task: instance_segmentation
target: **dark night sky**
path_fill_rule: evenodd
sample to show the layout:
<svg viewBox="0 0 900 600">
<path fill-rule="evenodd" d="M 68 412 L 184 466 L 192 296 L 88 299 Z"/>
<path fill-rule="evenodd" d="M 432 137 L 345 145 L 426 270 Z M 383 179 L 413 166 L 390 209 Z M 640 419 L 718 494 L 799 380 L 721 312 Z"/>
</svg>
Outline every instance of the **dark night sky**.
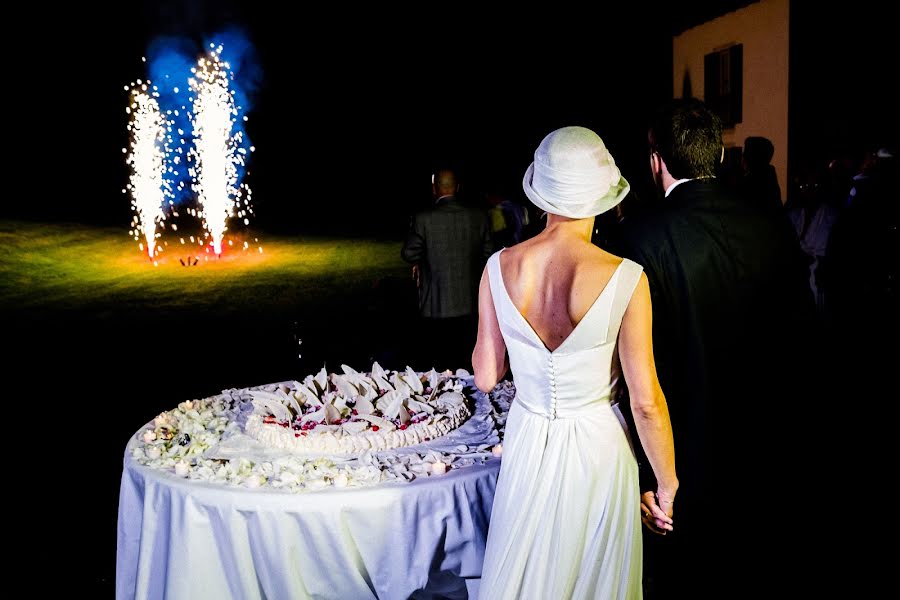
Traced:
<svg viewBox="0 0 900 600">
<path fill-rule="evenodd" d="M 44 113 L 36 128 L 29 120 L 20 176 L 32 184 L 22 203 L 3 203 L 9 214 L 125 225 L 131 217 L 127 198 L 119 192 L 128 178 L 121 149 L 127 143 L 124 84 L 144 75 L 140 58 L 155 35 L 183 35 L 198 40 L 229 25 L 243 26 L 257 50 L 264 77 L 246 129 L 256 147 L 249 176 L 260 226 L 288 231 L 402 229 L 406 213 L 428 197 L 431 168 L 445 157 L 463 165 L 473 185 L 482 180 L 520 197 L 520 179 L 539 140 L 552 129 L 573 123 L 591 127 L 602 136 L 638 193 L 646 186 L 644 122 L 649 111 L 671 94 L 671 33 L 703 16 L 747 2 L 668 3 L 663 11 L 638 3 L 614 9 L 602 6 L 560 16 L 526 12 L 499 17 L 474 11 L 369 7 L 361 10 L 344 5 L 317 8 L 317 15 L 269 2 L 149 1 L 118 4 L 104 11 L 102 22 L 82 8 L 69 7 L 36 35 L 24 76 L 39 79 L 28 105 Z M 856 53 L 855 41 L 868 38 L 844 18 L 831 17 L 831 33 Z M 859 63 L 855 54 L 836 61 L 840 69 L 852 69 Z M 830 42 L 803 31 L 813 48 Z M 40 56 L 47 47 L 56 51 L 53 61 Z M 834 103 L 819 102 L 823 116 Z"/>
</svg>

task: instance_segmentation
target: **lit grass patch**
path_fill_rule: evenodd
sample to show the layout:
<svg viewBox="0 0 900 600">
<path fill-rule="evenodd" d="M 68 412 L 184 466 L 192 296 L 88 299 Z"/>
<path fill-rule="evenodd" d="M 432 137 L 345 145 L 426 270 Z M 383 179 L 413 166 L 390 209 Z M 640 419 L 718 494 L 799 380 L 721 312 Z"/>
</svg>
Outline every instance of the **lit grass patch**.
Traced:
<svg viewBox="0 0 900 600">
<path fill-rule="evenodd" d="M 246 251 L 240 238 L 226 247 L 220 259 L 197 244 L 181 244 L 178 236 L 167 235 L 157 265 L 138 249 L 137 243 L 120 229 L 72 225 L 0 221 L 0 309 L 50 310 L 113 311 L 132 312 L 186 308 L 206 310 L 218 313 L 311 310 L 336 304 L 353 295 L 367 294 L 378 280 L 388 277 L 408 277 L 408 269 L 399 257 L 400 242 L 326 238 L 286 238 L 260 234 L 258 242 L 249 237 Z"/>
</svg>

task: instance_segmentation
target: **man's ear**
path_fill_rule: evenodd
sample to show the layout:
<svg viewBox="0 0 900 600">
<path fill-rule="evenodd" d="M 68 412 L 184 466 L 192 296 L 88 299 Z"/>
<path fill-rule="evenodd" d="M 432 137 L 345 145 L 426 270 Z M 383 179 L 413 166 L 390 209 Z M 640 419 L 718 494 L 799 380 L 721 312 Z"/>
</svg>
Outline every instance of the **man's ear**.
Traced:
<svg viewBox="0 0 900 600">
<path fill-rule="evenodd" d="M 656 152 L 651 152 L 651 169 L 654 174 L 662 174 L 662 166 L 663 162 L 661 156 Z"/>
</svg>

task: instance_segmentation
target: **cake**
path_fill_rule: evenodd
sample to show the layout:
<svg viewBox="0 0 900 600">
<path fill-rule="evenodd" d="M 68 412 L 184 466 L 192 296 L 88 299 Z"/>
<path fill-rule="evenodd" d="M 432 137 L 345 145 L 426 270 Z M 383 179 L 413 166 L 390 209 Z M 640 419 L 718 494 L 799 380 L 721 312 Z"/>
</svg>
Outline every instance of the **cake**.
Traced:
<svg viewBox="0 0 900 600">
<path fill-rule="evenodd" d="M 267 446 L 299 453 L 339 455 L 392 449 L 426 442 L 446 434 L 455 429 L 471 415 L 469 401 L 464 393 L 464 381 L 449 372 L 417 372 L 408 367 L 403 372 L 386 370 L 375 362 L 370 373 L 362 373 L 342 364 L 342 374 L 328 374 L 324 367 L 314 376 L 310 375 L 303 380 L 230 391 L 243 401 L 249 412 L 244 425 L 245 433 Z"/>
<path fill-rule="evenodd" d="M 376 362 L 369 373 L 362 374 L 344 365 L 342 374 L 329 374 L 324 370 L 303 380 L 227 389 L 215 396 L 184 401 L 141 428 L 129 443 L 128 454 L 139 465 L 189 479 L 252 488 L 262 487 L 292 492 L 313 491 L 329 487 L 357 487 L 436 476 L 500 456 L 503 426 L 515 389 L 511 382 L 502 382 L 488 395 L 471 388 L 471 376 L 464 371 L 418 373 L 409 368 L 399 372 L 383 370 Z"/>
</svg>

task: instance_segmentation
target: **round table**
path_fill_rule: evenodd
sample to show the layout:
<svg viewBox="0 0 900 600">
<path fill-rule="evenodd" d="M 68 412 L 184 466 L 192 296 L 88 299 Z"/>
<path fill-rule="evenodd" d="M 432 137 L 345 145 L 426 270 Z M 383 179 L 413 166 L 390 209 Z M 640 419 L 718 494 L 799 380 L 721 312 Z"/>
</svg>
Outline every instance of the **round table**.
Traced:
<svg viewBox="0 0 900 600">
<path fill-rule="evenodd" d="M 368 487 L 320 490 L 300 494 L 264 488 L 252 489 L 181 478 L 169 472 L 141 465 L 131 457 L 133 448 L 139 441 L 136 434 L 126 448 L 119 503 L 116 578 L 116 598 L 283 598 L 396 599 L 444 597 L 466 598 L 480 577 L 489 519 L 500 462 L 498 458 L 405 483 L 390 482 Z"/>
</svg>

